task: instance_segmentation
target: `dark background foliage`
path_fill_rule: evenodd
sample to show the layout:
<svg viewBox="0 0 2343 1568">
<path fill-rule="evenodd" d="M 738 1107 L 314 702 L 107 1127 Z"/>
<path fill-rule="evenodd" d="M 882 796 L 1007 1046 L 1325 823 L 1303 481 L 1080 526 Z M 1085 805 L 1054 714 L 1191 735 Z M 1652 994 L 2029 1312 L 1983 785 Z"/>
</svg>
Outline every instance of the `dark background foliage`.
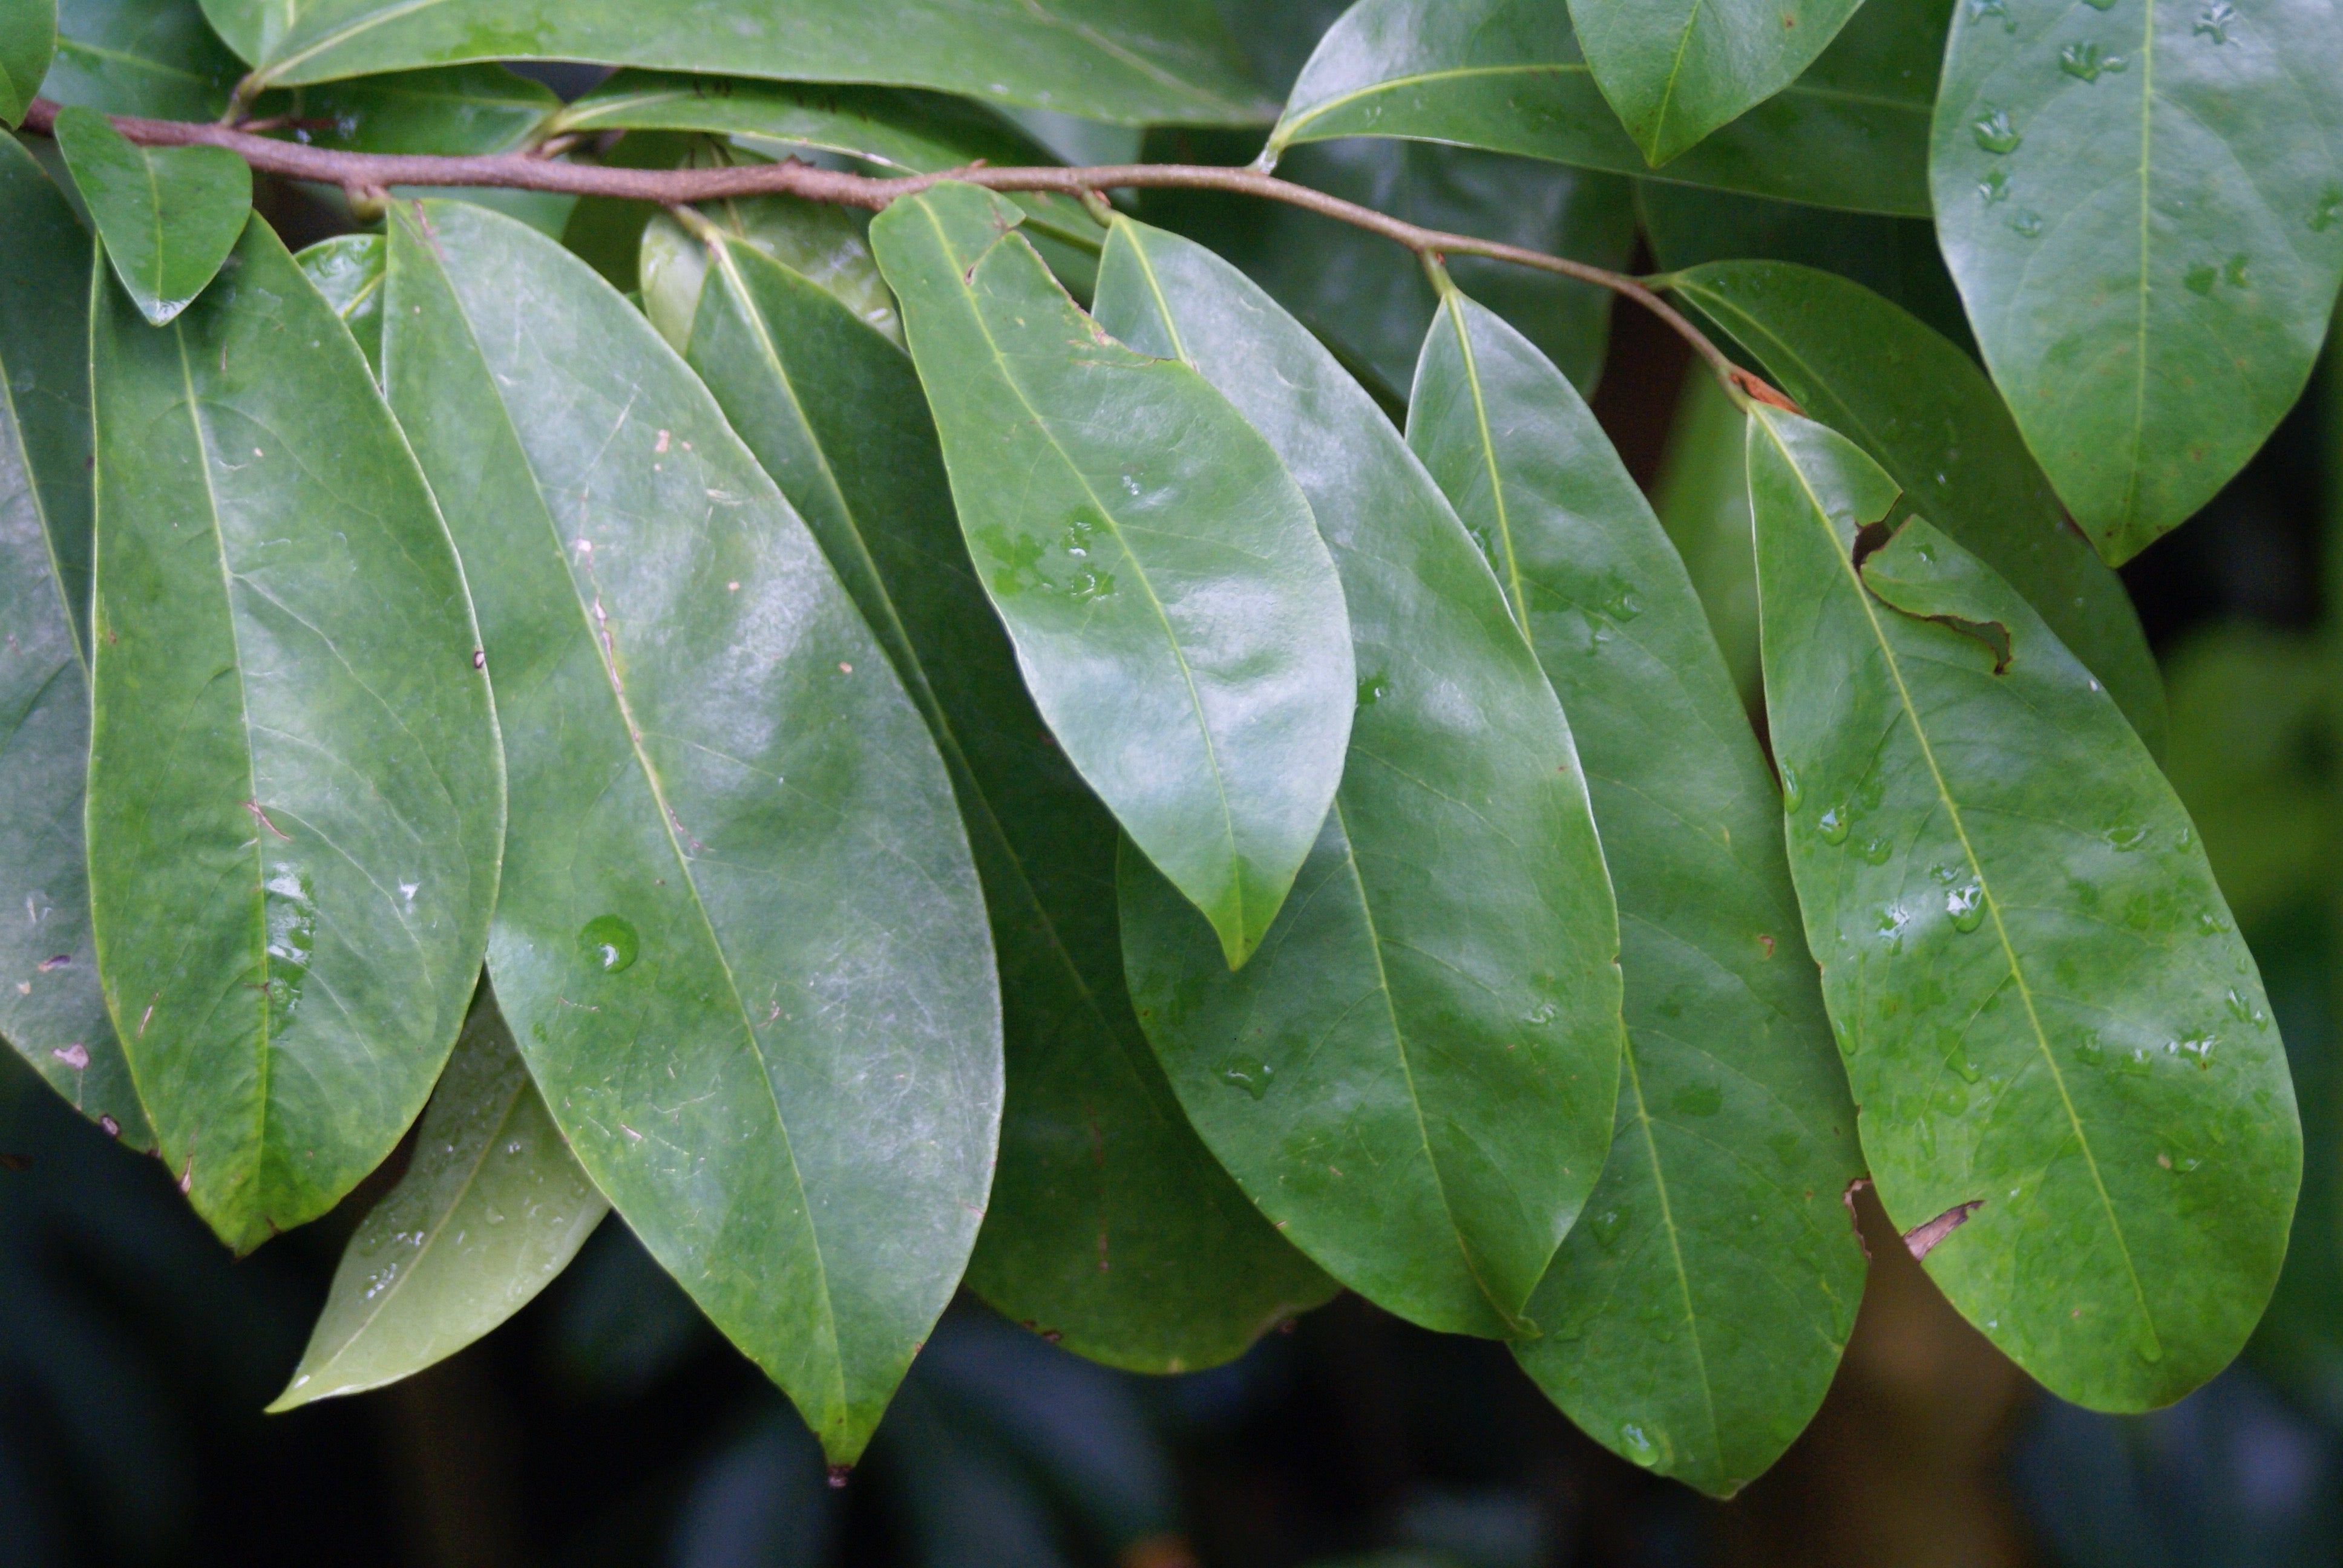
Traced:
<svg viewBox="0 0 2343 1568">
<path fill-rule="evenodd" d="M 267 1418 L 257 1413 L 293 1366 L 348 1231 L 388 1177 L 370 1181 L 335 1216 L 232 1263 L 151 1162 L 123 1153 L 0 1053 L 0 1564 L 678 1564 L 1152 1565 L 1446 1564 L 1912 1563 L 2229 1564 L 2343 1559 L 2343 1381 L 2334 1374 L 2333 1040 L 2332 899 L 2295 894 L 2249 927 L 2302 1090 L 2309 1170 L 2287 1283 L 2249 1358 L 2172 1411 L 2129 1420 L 2088 1414 L 2042 1395 L 1953 1314 L 1871 1211 L 1875 1266 L 1855 1337 L 1824 1412 L 1775 1472 L 1725 1506 L 1632 1468 L 1575 1433 L 1496 1344 L 1427 1335 L 1346 1296 L 1220 1371 L 1156 1381 L 1097 1369 L 1004 1323 L 966 1296 L 939 1327 L 850 1485 L 826 1487 L 818 1452 L 778 1392 L 716 1335 L 613 1218 L 564 1277 L 508 1326 L 451 1361 L 387 1392 Z M 2197 519 L 2125 571 L 2168 671 L 2243 622 L 2289 634 L 2324 660 L 2331 478 L 2333 387 L 2326 376 L 2263 453 Z M 1682 349 L 1635 312 L 1616 316 L 1595 408 L 1641 482 L 1657 483 L 1685 376 Z M 2247 729 L 2286 721 L 2284 789 L 2319 824 L 2336 811 L 2330 719 L 2271 708 L 2228 716 Z M 280 189 L 261 197 L 294 244 L 327 230 L 331 218 Z"/>
</svg>

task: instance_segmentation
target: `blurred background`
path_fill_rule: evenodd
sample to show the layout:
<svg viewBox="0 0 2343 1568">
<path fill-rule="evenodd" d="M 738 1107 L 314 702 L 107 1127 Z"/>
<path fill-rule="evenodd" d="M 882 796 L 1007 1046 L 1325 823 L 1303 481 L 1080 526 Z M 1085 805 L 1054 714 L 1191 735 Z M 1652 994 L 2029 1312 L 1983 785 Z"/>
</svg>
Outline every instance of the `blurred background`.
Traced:
<svg viewBox="0 0 2343 1568">
<path fill-rule="evenodd" d="M 157 1164 L 117 1149 L 0 1050 L 0 1568 L 335 1563 L 344 1568 L 1534 1568 L 1741 1564 L 2197 1568 L 2343 1561 L 2343 1232 L 2337 1214 L 2343 952 L 2343 357 L 2333 356 L 2299 409 L 2207 512 L 2124 571 L 2166 670 L 2174 709 L 2168 764 L 2263 969 L 2294 1068 L 2306 1129 L 2306 1186 L 2278 1296 L 2245 1360 L 2171 1411 L 2117 1420 L 2065 1406 L 2035 1387 L 1951 1312 L 1871 1208 L 1872 1278 L 1840 1376 L 1815 1424 L 1771 1473 L 1724 1505 L 1629 1466 L 1576 1433 L 1495 1344 L 1426 1334 L 1346 1295 L 1215 1372 L 1151 1380 L 1091 1366 L 962 1298 L 932 1335 L 860 1468 L 839 1489 L 786 1402 L 710 1329 L 613 1217 L 556 1284 L 489 1339 L 402 1386 L 269 1418 L 258 1413 L 289 1376 L 346 1239 L 398 1161 L 327 1219 L 235 1263 L 191 1215 Z M 1403 144 L 1337 144 L 1296 154 L 1283 172 L 1406 216 L 1644 269 L 1730 253 L 1804 260 L 1845 270 L 1959 338 L 1964 329 L 1925 224 L 1838 217 Z M 1738 416 L 1651 319 L 1578 291 L 1458 268 L 1462 281 L 1538 335 L 1578 379 L 1685 555 L 1727 653 L 1754 697 L 1755 617 Z M 1305 215 L 1189 197 L 1141 209 L 1239 258 L 1396 408 L 1432 299 L 1411 257 Z M 1281 89 L 1341 0 L 1226 0 L 1270 86 Z M 1146 156 L 1241 163 L 1251 148 L 1178 135 L 1148 138 L 1035 116 L 1026 128 L 1082 162 Z M 588 204 L 532 214 L 628 286 L 641 215 Z M 350 226 L 329 194 L 264 187 L 262 206 L 296 246 Z M 640 139 L 608 156 L 675 159 L 679 149 Z M 570 93 L 588 80 L 534 72 Z"/>
</svg>

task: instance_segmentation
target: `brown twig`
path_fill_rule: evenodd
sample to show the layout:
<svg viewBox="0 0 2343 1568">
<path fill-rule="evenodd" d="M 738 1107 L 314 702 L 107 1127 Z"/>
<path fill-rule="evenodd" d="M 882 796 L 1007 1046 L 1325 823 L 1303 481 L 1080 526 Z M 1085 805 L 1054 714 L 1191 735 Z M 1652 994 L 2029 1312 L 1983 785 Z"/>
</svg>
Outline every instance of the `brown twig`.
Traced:
<svg viewBox="0 0 2343 1568">
<path fill-rule="evenodd" d="M 565 162 L 525 151 L 487 156 L 384 155 L 332 150 L 264 136 L 224 125 L 109 116 L 116 130 L 135 144 L 160 146 L 203 145 L 226 147 L 259 172 L 357 190 L 407 186 L 502 187 L 647 201 L 668 206 L 775 193 L 875 211 L 950 178 L 1003 192 L 1056 193 L 1082 202 L 1109 188 L 1180 188 L 1218 190 L 1281 202 L 1383 236 L 1422 256 L 1478 256 L 1555 274 L 1610 290 L 1648 309 L 1688 343 L 1733 393 L 1795 410 L 1795 405 L 1762 380 L 1735 366 L 1706 336 L 1644 284 L 1631 276 L 1522 246 L 1429 229 L 1254 169 L 1160 163 L 1071 168 L 971 166 L 934 175 L 877 178 L 813 166 L 795 160 L 709 168 L 639 169 Z M 36 98 L 25 115 L 24 129 L 48 135 L 59 106 Z"/>
</svg>

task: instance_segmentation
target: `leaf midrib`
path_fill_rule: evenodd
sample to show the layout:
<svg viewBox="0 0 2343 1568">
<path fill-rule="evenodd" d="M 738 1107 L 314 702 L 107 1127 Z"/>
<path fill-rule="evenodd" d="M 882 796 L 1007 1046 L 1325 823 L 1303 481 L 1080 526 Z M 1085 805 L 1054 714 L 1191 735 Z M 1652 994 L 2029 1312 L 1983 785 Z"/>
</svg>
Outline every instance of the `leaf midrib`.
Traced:
<svg viewBox="0 0 2343 1568">
<path fill-rule="evenodd" d="M 1901 666 L 1873 605 L 1873 595 L 1838 538 L 1828 510 L 1768 417 L 1755 414 L 1797 482 L 1865 615 L 1896 687 L 1899 702 L 1928 769 L 1938 797 L 1969 860 L 2042 1059 L 2050 1074 L 2109 1226 L 2151 1342 L 2159 1340 L 2133 1257 L 2087 1134 L 2036 1010 L 2034 996 L 2004 922 L 2001 907 L 1967 832 L 1962 814 L 1949 789 L 1904 677 Z"/>
<path fill-rule="evenodd" d="M 258 799 L 256 751 L 240 632 L 235 610 L 234 572 L 227 559 L 221 510 L 212 473 L 214 454 L 202 423 L 199 400 L 194 387 L 185 321 L 175 320 L 170 327 L 180 364 L 189 427 L 196 440 L 208 519 L 221 576 L 222 607 L 231 645 L 246 769 L 247 799 L 255 813 L 265 811 Z M 254 852 L 253 914 L 260 1002 L 255 1089 L 254 1172 L 256 1176 L 266 1151 L 273 1061 L 267 936 L 264 823 L 255 821 L 251 841 Z M 269 1206 L 264 1194 L 256 1203 L 265 1221 Z M 185 1151 L 191 1170 L 195 1150 L 191 1147 Z"/>
</svg>

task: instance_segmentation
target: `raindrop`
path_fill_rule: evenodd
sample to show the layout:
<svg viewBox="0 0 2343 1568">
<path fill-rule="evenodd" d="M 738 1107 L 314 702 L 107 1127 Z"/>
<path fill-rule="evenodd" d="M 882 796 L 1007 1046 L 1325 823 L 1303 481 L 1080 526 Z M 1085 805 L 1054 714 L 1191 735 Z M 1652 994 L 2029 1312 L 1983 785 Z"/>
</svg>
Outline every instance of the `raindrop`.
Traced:
<svg viewBox="0 0 2343 1568">
<path fill-rule="evenodd" d="M 1558 1009 L 1553 1001 L 1545 1000 L 1539 1003 L 1524 1015 L 1523 1022 L 1534 1026 L 1543 1026 L 1552 1023 L 1558 1014 Z"/>
<path fill-rule="evenodd" d="M 2228 28 L 2235 22 L 2237 14 L 2227 0 L 2215 0 L 2198 17 L 2192 28 L 2192 35 L 2209 37 L 2217 47 L 2228 42 Z"/>
<path fill-rule="evenodd" d="M 2022 144 L 2022 134 L 2013 128 L 2007 111 L 1995 108 L 1972 121 L 1971 129 L 1979 148 L 1996 155 L 2006 155 L 2016 150 Z"/>
<path fill-rule="evenodd" d="M 1623 1211 L 1614 1207 L 1594 1217 L 1587 1221 L 1591 1232 L 1598 1244 L 1606 1250 L 1614 1249 L 1625 1224 L 1626 1216 Z"/>
<path fill-rule="evenodd" d="M 2067 45 L 2060 53 L 2060 67 L 2066 74 L 2086 82 L 2095 82 L 2103 74 L 2122 73 L 2127 64 L 2121 55 L 2105 55 L 2096 41 Z"/>
<path fill-rule="evenodd" d="M 1851 826 L 1851 815 L 1846 806 L 1842 804 L 1826 809 L 1820 816 L 1817 825 L 1821 836 L 1825 842 L 1835 845 L 1843 843 L 1847 838 Z"/>
<path fill-rule="evenodd" d="M 1978 1065 L 1961 1054 L 1956 1054 L 1948 1060 L 1947 1065 L 1966 1083 L 1974 1084 L 1979 1081 L 1982 1075 Z"/>
<path fill-rule="evenodd" d="M 1663 1457 L 1664 1434 L 1649 1434 L 1637 1423 L 1631 1422 L 1621 1425 L 1619 1438 L 1621 1452 L 1633 1462 L 1648 1468 L 1658 1464 Z"/>
<path fill-rule="evenodd" d="M 1796 774 L 1789 765 L 1784 764 L 1780 769 L 1785 808 L 1785 811 L 1795 812 L 1801 802 L 1801 792 Z"/>
<path fill-rule="evenodd" d="M 1977 184 L 1976 189 L 1982 201 L 1988 206 L 2006 199 L 2008 193 L 2008 180 L 2006 169 L 1996 166 L 1989 169 Z"/>
<path fill-rule="evenodd" d="M 1388 678 L 1381 672 L 1362 679 L 1358 682 L 1356 697 L 1357 705 L 1362 708 L 1373 706 L 1390 690 Z"/>
<path fill-rule="evenodd" d="M 1946 910 L 1956 930 L 1965 933 L 1976 931 L 1984 919 L 1981 887 L 1975 882 L 1948 892 L 1946 897 Z"/>
<path fill-rule="evenodd" d="M 2008 227 L 2022 237 L 2032 238 L 2038 236 L 2044 226 L 2043 221 L 2038 214 L 2029 209 L 2021 211 L 2011 217 Z"/>
<path fill-rule="evenodd" d="M 1257 1101 L 1264 1098 L 1274 1072 L 1270 1065 L 1255 1059 L 1242 1056 L 1232 1056 L 1223 1059 L 1215 1068 L 1215 1072 L 1222 1081 L 1248 1093 Z"/>
<path fill-rule="evenodd" d="M 2126 826 L 2109 829 L 2103 836 L 2109 844 L 2119 852 L 2129 852 L 2141 847 L 2149 837 L 2149 830 L 2143 827 Z"/>
<path fill-rule="evenodd" d="M 605 974 L 624 970 L 638 960 L 640 939 L 632 924 L 614 914 L 602 915 L 588 922 L 579 931 L 578 945 L 582 956 Z"/>
<path fill-rule="evenodd" d="M 1867 864 L 1874 866 L 1883 865 L 1891 856 L 1892 847 L 1887 839 L 1882 837 L 1874 837 L 1865 840 L 1858 849 L 1856 852 L 1859 858 Z"/>
</svg>

